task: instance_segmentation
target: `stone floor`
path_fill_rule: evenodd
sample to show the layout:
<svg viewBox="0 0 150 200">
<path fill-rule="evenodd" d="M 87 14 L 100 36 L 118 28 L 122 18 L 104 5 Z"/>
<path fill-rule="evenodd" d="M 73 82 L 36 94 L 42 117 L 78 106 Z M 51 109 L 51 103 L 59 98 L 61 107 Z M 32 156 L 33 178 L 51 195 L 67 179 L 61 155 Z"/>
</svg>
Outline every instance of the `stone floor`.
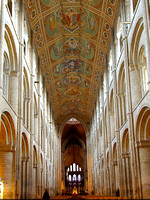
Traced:
<svg viewBox="0 0 150 200">
<path fill-rule="evenodd" d="M 115 197 L 108 196 L 110 197 L 104 196 L 99 196 L 91 195 L 87 195 L 85 196 L 77 196 L 79 197 L 75 196 L 74 197 L 70 196 L 57 196 L 49 198 L 51 199 L 63 199 L 61 200 L 66 199 L 64 200 L 75 199 L 73 200 L 84 199 L 82 200 L 86 199 L 84 200 L 92 199 L 90 200 L 95 199 L 127 199 L 129 198 Z"/>
</svg>

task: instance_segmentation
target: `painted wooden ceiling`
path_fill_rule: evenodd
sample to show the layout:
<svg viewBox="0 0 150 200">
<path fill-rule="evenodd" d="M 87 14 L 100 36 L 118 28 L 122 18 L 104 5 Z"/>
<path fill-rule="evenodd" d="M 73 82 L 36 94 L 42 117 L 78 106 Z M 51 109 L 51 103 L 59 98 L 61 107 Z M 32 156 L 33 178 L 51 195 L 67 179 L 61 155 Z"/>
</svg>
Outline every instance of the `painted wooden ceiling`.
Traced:
<svg viewBox="0 0 150 200">
<path fill-rule="evenodd" d="M 27 11 L 37 50 L 40 59 L 40 63 L 47 87 L 52 105 L 53 113 L 55 121 L 58 124 L 68 116 L 71 114 L 76 116 L 80 116 L 85 123 L 90 124 L 94 108 L 98 90 L 100 85 L 100 80 L 104 70 L 104 59 L 107 52 L 110 40 L 110 29 L 113 25 L 114 19 L 118 4 L 118 0 L 25 0 Z"/>
</svg>

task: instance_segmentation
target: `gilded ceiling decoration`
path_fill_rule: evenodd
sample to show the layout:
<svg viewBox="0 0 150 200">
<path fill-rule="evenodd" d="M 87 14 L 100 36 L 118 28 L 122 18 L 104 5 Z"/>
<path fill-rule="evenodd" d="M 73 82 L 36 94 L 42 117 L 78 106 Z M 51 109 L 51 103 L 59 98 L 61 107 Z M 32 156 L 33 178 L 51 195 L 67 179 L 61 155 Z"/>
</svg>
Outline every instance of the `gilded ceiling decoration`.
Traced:
<svg viewBox="0 0 150 200">
<path fill-rule="evenodd" d="M 104 57 L 107 52 L 110 39 L 110 28 L 112 27 L 118 3 L 118 0 L 25 0 L 25 2 L 31 27 L 33 31 L 35 44 L 36 44 L 37 50 L 39 56 L 43 74 L 45 78 L 47 87 L 52 104 L 52 108 L 54 112 L 54 118 L 57 124 L 60 124 L 62 120 L 70 114 L 74 114 L 81 117 L 88 125 L 91 120 L 94 108 L 98 90 L 100 85 L 100 81 L 104 68 Z"/>
</svg>

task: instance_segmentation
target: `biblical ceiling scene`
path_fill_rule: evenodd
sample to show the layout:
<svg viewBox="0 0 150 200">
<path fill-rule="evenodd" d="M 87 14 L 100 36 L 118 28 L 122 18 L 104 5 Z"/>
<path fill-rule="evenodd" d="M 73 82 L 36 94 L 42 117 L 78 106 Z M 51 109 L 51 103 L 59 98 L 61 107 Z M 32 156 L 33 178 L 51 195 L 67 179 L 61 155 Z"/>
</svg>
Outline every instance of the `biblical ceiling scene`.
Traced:
<svg viewBox="0 0 150 200">
<path fill-rule="evenodd" d="M 70 114 L 78 116 L 84 120 L 87 125 L 90 124 L 92 117 L 98 90 L 100 86 L 100 80 L 104 70 L 104 58 L 108 50 L 110 39 L 110 30 L 113 25 L 115 15 L 118 4 L 118 0 L 25 0 L 25 2 L 31 27 L 34 35 L 34 40 L 40 60 L 40 64 L 42 69 L 53 110 L 55 122 L 59 124 Z"/>
</svg>

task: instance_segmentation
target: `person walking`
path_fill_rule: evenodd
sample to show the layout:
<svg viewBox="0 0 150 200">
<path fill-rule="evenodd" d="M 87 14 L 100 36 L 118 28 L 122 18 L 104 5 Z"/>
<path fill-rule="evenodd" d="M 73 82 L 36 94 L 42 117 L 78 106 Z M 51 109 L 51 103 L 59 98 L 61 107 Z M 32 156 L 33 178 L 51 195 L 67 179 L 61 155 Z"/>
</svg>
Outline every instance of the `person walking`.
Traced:
<svg viewBox="0 0 150 200">
<path fill-rule="evenodd" d="M 42 200 L 49 200 L 50 198 L 49 194 L 46 188 L 44 191 L 44 192 Z"/>
</svg>

